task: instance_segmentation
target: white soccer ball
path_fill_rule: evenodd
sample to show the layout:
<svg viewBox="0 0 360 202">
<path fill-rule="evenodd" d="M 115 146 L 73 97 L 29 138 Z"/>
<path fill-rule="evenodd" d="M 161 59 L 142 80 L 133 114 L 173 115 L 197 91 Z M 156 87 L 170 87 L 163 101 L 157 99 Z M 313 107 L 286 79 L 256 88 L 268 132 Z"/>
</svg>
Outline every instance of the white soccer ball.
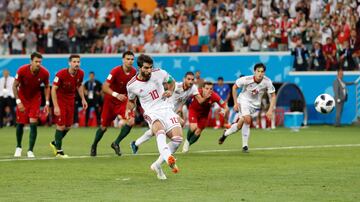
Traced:
<svg viewBox="0 0 360 202">
<path fill-rule="evenodd" d="M 333 97 L 331 95 L 327 94 L 320 94 L 315 100 L 314 106 L 317 112 L 324 114 L 326 114 L 332 112 L 335 106 L 335 101 Z"/>
</svg>

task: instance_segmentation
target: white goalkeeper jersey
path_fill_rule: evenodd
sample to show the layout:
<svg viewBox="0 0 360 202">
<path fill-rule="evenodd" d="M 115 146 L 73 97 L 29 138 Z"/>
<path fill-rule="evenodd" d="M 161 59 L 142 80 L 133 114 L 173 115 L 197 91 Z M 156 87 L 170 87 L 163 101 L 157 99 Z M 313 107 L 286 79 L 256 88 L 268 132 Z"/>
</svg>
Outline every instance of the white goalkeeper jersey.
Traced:
<svg viewBox="0 0 360 202">
<path fill-rule="evenodd" d="M 162 96 L 165 90 L 164 91 L 163 83 L 168 81 L 170 76 L 167 72 L 161 69 L 153 69 L 150 79 L 146 81 L 140 80 L 138 79 L 138 75 L 136 75 L 128 82 L 127 86 L 128 96 L 129 100 L 134 100 L 137 96 L 141 105 L 145 112 L 146 113 L 153 111 L 164 109 L 168 109 L 172 110 L 172 104 L 165 100 Z"/>
<path fill-rule="evenodd" d="M 172 105 L 173 103 L 173 111 L 176 112 L 180 106 L 184 104 L 189 97 L 195 96 L 199 94 L 198 90 L 195 85 L 192 85 L 192 87 L 186 90 L 184 90 L 184 87 L 183 82 L 176 82 L 174 91 L 172 95 L 168 100 Z"/>
<path fill-rule="evenodd" d="M 237 99 L 238 103 L 246 102 L 247 103 L 252 107 L 258 109 L 260 108 L 261 102 L 261 98 L 263 97 L 264 93 L 266 93 L 270 94 L 275 92 L 275 89 L 273 85 L 271 80 L 265 76 L 264 77 L 260 83 L 256 83 L 254 79 L 254 76 L 245 76 L 236 80 L 235 84 L 238 88 L 242 88 L 242 90 Z"/>
</svg>

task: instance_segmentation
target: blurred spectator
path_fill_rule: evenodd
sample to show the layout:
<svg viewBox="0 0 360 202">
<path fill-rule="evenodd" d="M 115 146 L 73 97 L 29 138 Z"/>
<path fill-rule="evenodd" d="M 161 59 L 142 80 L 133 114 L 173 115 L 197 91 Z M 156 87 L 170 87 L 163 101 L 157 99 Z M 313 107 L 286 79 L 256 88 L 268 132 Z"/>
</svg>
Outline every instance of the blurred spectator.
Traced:
<svg viewBox="0 0 360 202">
<path fill-rule="evenodd" d="M 216 92 L 226 104 L 227 105 L 230 97 L 230 94 L 231 90 L 229 85 L 224 83 L 224 81 L 223 77 L 218 77 L 217 84 L 215 84 L 213 88 L 214 92 Z M 223 125 L 221 125 L 220 118 L 220 113 L 221 109 L 219 105 L 215 104 L 214 105 L 215 114 L 216 124 L 215 129 L 221 128 L 222 126 L 226 127 L 229 127 L 228 119 L 229 113 L 228 107 L 226 107 L 225 111 L 224 112 L 224 120 Z"/>
<path fill-rule="evenodd" d="M 326 70 L 335 70 L 337 66 L 336 51 L 336 45 L 335 45 L 330 37 L 329 36 L 326 40 L 327 43 L 323 46 L 323 52 L 325 57 L 326 63 Z"/>
<path fill-rule="evenodd" d="M 348 41 L 344 41 L 343 46 L 344 46 L 342 50 L 339 55 L 339 60 L 340 64 L 343 68 L 345 70 L 355 70 L 356 66 L 356 64 L 353 58 L 354 51 L 351 47 L 350 49 L 349 43 Z"/>
<path fill-rule="evenodd" d="M 101 39 L 97 39 L 90 49 L 90 53 L 103 53 L 104 48 L 103 44 L 103 40 Z"/>
<path fill-rule="evenodd" d="M 89 76 L 89 80 L 84 83 L 84 92 L 88 104 L 88 108 L 86 109 L 85 120 L 85 126 L 88 126 L 90 114 L 91 109 L 94 108 L 95 114 L 96 114 L 97 126 L 99 126 L 101 117 L 100 116 L 101 96 L 102 87 L 102 83 L 95 79 L 95 73 L 90 71 Z"/>
<path fill-rule="evenodd" d="M 310 69 L 313 70 L 317 71 L 321 71 L 325 69 L 325 65 L 326 63 L 325 59 L 320 42 L 315 42 L 314 45 L 313 49 L 311 50 L 310 57 Z"/>
<path fill-rule="evenodd" d="M 10 76 L 8 70 L 4 69 L 2 74 L 4 75 L 0 78 L 0 128 L 2 128 L 4 123 L 4 118 L 6 118 L 6 123 L 10 121 L 10 125 L 13 125 L 15 121 L 15 100 L 12 88 L 14 81 L 14 77 Z M 11 121 L 7 119 L 12 118 Z M 6 107 L 8 108 L 6 112 Z"/>
<path fill-rule="evenodd" d="M 133 23 L 134 21 L 135 20 L 140 21 L 141 19 L 141 15 L 142 11 L 138 8 L 138 4 L 135 2 L 133 5 L 133 6 L 130 11 L 131 15 L 131 19 Z"/>
<path fill-rule="evenodd" d="M 149 42 L 145 43 L 143 50 L 146 53 L 157 53 L 159 51 L 158 48 L 158 44 L 156 44 L 154 38 L 151 38 Z"/>
<path fill-rule="evenodd" d="M 217 41 L 219 46 L 219 51 L 222 52 L 228 52 L 232 51 L 231 40 L 230 38 L 226 37 L 228 32 L 227 22 L 225 21 L 223 21 L 222 23 L 222 27 L 219 31 L 218 29 L 217 37 Z"/>
<path fill-rule="evenodd" d="M 244 38 L 244 34 L 240 28 L 238 28 L 237 23 L 232 23 L 231 25 L 231 29 L 227 32 L 226 37 L 226 39 L 231 41 L 231 44 L 234 49 L 235 52 L 240 52 L 242 47 Z"/>
<path fill-rule="evenodd" d="M 308 51 L 302 43 L 303 42 L 299 39 L 297 42 L 296 46 L 293 50 L 292 48 L 291 54 L 294 55 L 294 61 L 293 68 L 297 71 L 306 71 L 308 67 L 308 63 L 307 61 L 309 57 L 309 55 Z"/>
<path fill-rule="evenodd" d="M 204 83 L 204 79 L 202 77 L 201 79 L 201 74 L 200 70 L 196 70 L 195 73 L 195 77 L 194 84 L 198 87 L 196 88 L 200 88 L 202 87 Z"/>
<path fill-rule="evenodd" d="M 37 48 L 37 37 L 35 33 L 32 29 L 32 27 L 29 27 L 29 26 L 25 28 L 25 40 L 26 50 L 26 54 L 30 54 L 34 52 L 36 52 Z"/>
<path fill-rule="evenodd" d="M 23 42 L 25 38 L 25 34 L 20 32 L 18 28 L 16 27 L 15 27 L 10 37 L 11 47 L 12 47 L 11 52 L 13 54 L 22 54 L 23 46 Z"/>
<path fill-rule="evenodd" d="M 8 34 L 4 33 L 3 29 L 0 29 L 0 55 L 8 55 L 10 53 L 9 50 L 9 45 Z"/>
</svg>

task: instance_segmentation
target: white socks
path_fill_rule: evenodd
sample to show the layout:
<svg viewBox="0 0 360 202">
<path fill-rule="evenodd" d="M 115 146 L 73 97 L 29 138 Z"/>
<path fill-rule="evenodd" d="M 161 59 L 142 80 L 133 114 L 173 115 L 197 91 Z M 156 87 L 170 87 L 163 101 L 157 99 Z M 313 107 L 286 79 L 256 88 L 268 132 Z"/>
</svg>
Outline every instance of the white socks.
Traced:
<svg viewBox="0 0 360 202">
<path fill-rule="evenodd" d="M 165 131 L 163 130 L 159 130 L 156 134 L 156 139 L 159 152 L 161 157 L 166 161 L 171 156 L 171 152 L 167 144 L 166 143 L 166 138 Z"/>
<path fill-rule="evenodd" d="M 148 129 L 144 134 L 135 141 L 135 145 L 138 146 L 147 141 L 150 139 L 151 139 L 152 135 L 152 133 L 151 129 Z"/>
<path fill-rule="evenodd" d="M 174 136 L 173 138 L 172 136 L 170 143 L 169 141 L 168 146 L 172 154 L 175 153 L 178 148 L 181 144 L 183 139 L 182 136 Z M 158 159 L 154 162 L 159 165 L 160 165 L 165 161 L 161 155 L 160 155 Z"/>
<path fill-rule="evenodd" d="M 248 124 L 244 123 L 242 127 L 242 141 L 243 147 L 246 146 L 248 146 L 248 141 L 250 134 L 250 126 Z"/>
<path fill-rule="evenodd" d="M 237 123 L 233 123 L 235 124 L 232 124 L 230 128 L 225 131 L 224 136 L 228 136 L 238 131 L 237 125 L 239 124 Z"/>
</svg>

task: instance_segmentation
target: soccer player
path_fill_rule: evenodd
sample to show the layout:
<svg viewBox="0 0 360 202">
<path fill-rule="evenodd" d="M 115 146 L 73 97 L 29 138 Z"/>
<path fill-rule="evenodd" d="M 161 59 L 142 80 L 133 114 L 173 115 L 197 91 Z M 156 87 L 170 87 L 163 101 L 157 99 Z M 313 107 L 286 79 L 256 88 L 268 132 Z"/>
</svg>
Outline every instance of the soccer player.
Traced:
<svg viewBox="0 0 360 202">
<path fill-rule="evenodd" d="M 190 127 L 187 134 L 187 138 L 183 146 L 183 152 L 188 152 L 189 146 L 195 143 L 199 138 L 203 129 L 207 126 L 208 122 L 208 116 L 213 103 L 216 103 L 222 108 L 221 113 L 224 113 L 227 106 L 226 104 L 216 92 L 213 92 L 213 83 L 209 82 L 204 82 L 203 87 L 198 91 L 202 97 L 209 97 L 202 103 L 200 103 L 194 98 L 189 106 L 189 117 Z"/>
<path fill-rule="evenodd" d="M 55 140 L 49 143 L 57 157 L 64 158 L 68 157 L 62 149 L 62 141 L 70 129 L 70 128 L 73 123 L 74 116 L 74 112 L 75 96 L 77 90 L 82 101 L 82 106 L 85 110 L 88 106 L 84 95 L 84 91 L 82 83 L 84 76 L 84 72 L 80 68 L 80 56 L 74 54 L 69 56 L 69 67 L 60 70 L 56 75 L 54 79 L 53 84 L 51 91 L 52 99 L 54 107 L 54 111 L 56 124 Z"/>
<path fill-rule="evenodd" d="M 169 103 L 173 105 L 173 111 L 177 114 L 179 115 L 179 121 L 182 127 L 185 123 L 179 114 L 181 113 L 182 109 L 183 106 L 188 99 L 192 97 L 195 97 L 198 101 L 200 103 L 205 102 L 206 98 L 201 97 L 198 90 L 194 84 L 194 73 L 192 72 L 187 72 L 184 77 L 182 82 L 176 82 L 174 92 L 171 97 L 167 100 Z M 140 137 L 135 141 L 131 141 L 131 147 L 134 154 L 136 154 L 138 150 L 138 147 L 143 143 L 149 140 L 153 135 L 153 134 L 150 128 Z"/>
<path fill-rule="evenodd" d="M 107 129 L 111 124 L 115 118 L 119 115 L 123 118 L 125 118 L 125 113 L 127 101 L 127 93 L 126 86 L 130 79 L 136 75 L 136 70 L 133 66 L 134 60 L 134 52 L 128 51 L 122 54 L 123 65 L 119 66 L 113 68 L 107 78 L 102 87 L 105 94 L 102 112 L 101 117 L 101 125 L 97 131 L 92 145 L 91 147 L 90 156 L 97 156 L 97 145 L 103 136 Z M 121 154 L 119 143 L 128 135 L 131 129 L 134 124 L 134 119 L 132 116 L 122 128 L 118 136 L 111 146 L 115 151 L 116 154 L 120 156 Z"/>
<path fill-rule="evenodd" d="M 254 65 L 254 75 L 246 76 L 240 78 L 236 80 L 235 84 L 232 89 L 232 93 L 234 101 L 234 110 L 239 113 L 239 118 L 237 122 L 231 125 L 229 129 L 225 130 L 223 134 L 219 139 L 219 144 L 223 144 L 223 143 L 228 136 L 242 129 L 243 152 L 248 152 L 248 142 L 250 134 L 250 125 L 252 120 L 252 116 L 257 113 L 260 107 L 262 98 L 265 92 L 270 95 L 270 104 L 269 108 L 266 113 L 267 118 L 271 119 L 276 100 L 275 89 L 273 85 L 271 80 L 265 76 L 266 67 L 263 63 L 259 63 Z M 238 88 L 243 88 L 238 98 L 237 91 Z"/>
<path fill-rule="evenodd" d="M 156 135 L 157 146 L 160 154 L 159 158 L 152 164 L 150 168 L 157 173 L 158 179 L 166 179 L 164 172 L 162 170 L 161 165 L 165 160 L 175 174 L 179 171 L 176 165 L 176 160 L 172 153 L 174 153 L 182 142 L 182 129 L 178 120 L 178 115 L 173 110 L 173 106 L 164 99 L 171 97 L 174 87 L 174 82 L 171 77 L 166 71 L 159 69 L 153 69 L 153 61 L 151 57 L 147 55 L 140 55 L 137 60 L 137 62 L 139 69 L 139 73 L 129 81 L 127 85 L 128 97 L 128 101 L 126 109 L 127 118 L 135 107 L 136 98 L 138 98 L 144 111 L 143 115 L 153 133 Z M 164 91 L 163 83 L 170 83 L 168 90 Z M 172 140 L 167 144 L 166 141 L 166 135 Z"/>
<path fill-rule="evenodd" d="M 22 144 L 23 131 L 24 125 L 30 122 L 29 148 L 27 153 L 27 157 L 31 158 L 35 158 L 33 151 L 36 140 L 37 134 L 37 125 L 40 112 L 41 98 L 41 86 L 44 85 L 44 90 L 46 103 L 44 109 L 45 113 L 48 114 L 49 110 L 50 89 L 49 84 L 49 72 L 41 65 L 42 61 L 42 54 L 35 52 L 31 54 L 31 60 L 30 64 L 23 65 L 18 69 L 13 86 L 13 90 L 17 105 L 16 110 L 16 119 L 17 123 L 16 130 L 16 134 L 17 144 L 15 152 L 14 157 L 21 157 L 22 149 Z"/>
</svg>

